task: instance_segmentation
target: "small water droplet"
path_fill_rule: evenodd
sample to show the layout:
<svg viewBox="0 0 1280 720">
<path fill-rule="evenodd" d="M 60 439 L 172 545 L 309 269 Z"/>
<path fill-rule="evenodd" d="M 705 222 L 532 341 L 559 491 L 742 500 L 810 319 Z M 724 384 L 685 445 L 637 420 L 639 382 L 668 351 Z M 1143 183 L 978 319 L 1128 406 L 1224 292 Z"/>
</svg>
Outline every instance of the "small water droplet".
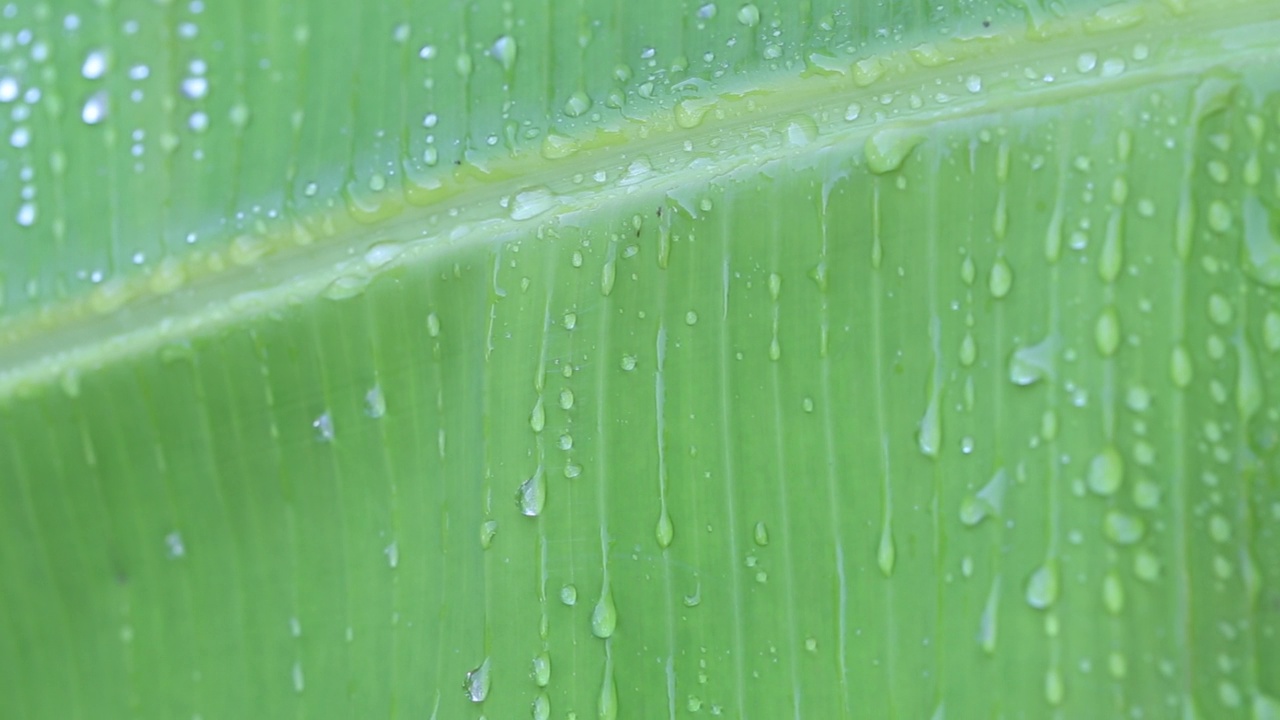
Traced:
<svg viewBox="0 0 1280 720">
<path fill-rule="evenodd" d="M 179 532 L 171 532 L 165 536 L 164 540 L 167 556 L 171 559 L 177 559 L 185 556 L 185 547 L 183 539 Z"/>
<path fill-rule="evenodd" d="M 570 117 L 578 117 L 584 114 L 591 108 L 592 104 L 591 100 L 584 91 L 579 90 L 570 95 L 564 104 L 563 112 Z"/>
<path fill-rule="evenodd" d="M 751 3 L 748 3 L 741 6 L 737 14 L 737 18 L 738 22 L 747 27 L 755 27 L 760 22 L 760 12 L 757 6 Z"/>
<path fill-rule="evenodd" d="M 108 114 L 109 106 L 109 99 L 106 91 L 99 91 L 89 96 L 84 103 L 81 112 L 81 118 L 84 123 L 90 125 L 96 125 L 105 120 Z"/>
<path fill-rule="evenodd" d="M 962 500 L 960 508 L 960 519 L 963 524 L 971 527 L 977 525 L 990 515 L 1000 516 L 1002 512 L 1004 496 L 1008 485 L 1008 474 L 1004 468 L 999 468 L 993 476 L 977 493 Z"/>
<path fill-rule="evenodd" d="M 983 651 L 990 655 L 994 653 L 997 645 L 998 635 L 998 618 L 1000 575 L 993 580 L 979 622 L 978 640 Z"/>
<path fill-rule="evenodd" d="M 575 584 L 565 584 L 560 591 L 560 599 L 563 604 L 567 606 L 572 606 L 576 605 L 578 594 Z"/>
</svg>

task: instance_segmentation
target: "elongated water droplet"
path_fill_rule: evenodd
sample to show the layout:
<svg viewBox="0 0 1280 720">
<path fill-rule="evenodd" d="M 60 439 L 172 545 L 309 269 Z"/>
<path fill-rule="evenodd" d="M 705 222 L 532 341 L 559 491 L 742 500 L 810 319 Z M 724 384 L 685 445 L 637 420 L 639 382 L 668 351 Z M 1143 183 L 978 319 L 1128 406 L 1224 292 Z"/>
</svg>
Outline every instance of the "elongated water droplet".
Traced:
<svg viewBox="0 0 1280 720">
<path fill-rule="evenodd" d="M 1056 601 L 1058 593 L 1058 573 L 1056 560 L 1050 559 L 1034 571 L 1030 576 L 1027 582 L 1025 594 L 1027 603 L 1032 607 L 1038 609 L 1046 609 Z"/>
<path fill-rule="evenodd" d="M 489 549 L 497 532 L 498 524 L 496 520 L 489 520 L 482 523 L 480 533 L 480 540 L 482 549 Z"/>
<path fill-rule="evenodd" d="M 1104 238 L 1104 242 L 1100 254 L 1098 264 L 1099 277 L 1104 281 L 1109 283 L 1115 281 L 1119 274 L 1123 264 L 1122 229 L 1122 216 L 1119 210 L 1115 210 L 1109 219 Z"/>
<path fill-rule="evenodd" d="M 526 516 L 535 517 L 541 514 L 545 505 L 546 493 L 545 483 L 543 479 L 543 469 L 540 464 L 535 473 L 520 486 L 516 497 L 521 513 Z"/>
<path fill-rule="evenodd" d="M 531 712 L 533 720 L 549 720 L 551 716 L 551 710 L 550 699 L 546 692 L 539 692 L 535 697 L 532 707 Z"/>
<path fill-rule="evenodd" d="M 769 545 L 769 535 L 767 527 L 763 521 L 761 521 L 756 523 L 754 527 L 753 538 L 756 545 L 763 547 Z"/>
<path fill-rule="evenodd" d="M 365 394 L 365 411 L 368 416 L 375 419 L 382 418 L 386 412 L 386 400 L 380 386 L 376 384 Z"/>
<path fill-rule="evenodd" d="M 1240 338 L 1236 340 L 1237 370 L 1237 380 L 1235 397 L 1238 413 L 1247 422 L 1261 409 L 1265 395 L 1251 343 L 1246 339 Z"/>
<path fill-rule="evenodd" d="M 1004 497 L 1008 483 L 1008 474 L 1004 468 L 1000 468 L 988 482 L 973 496 L 967 497 L 962 502 L 960 512 L 960 518 L 963 524 L 974 527 L 989 515 L 999 516 L 1002 512 Z"/>
<path fill-rule="evenodd" d="M 605 588 L 593 611 L 591 619 L 591 627 L 593 635 L 603 639 L 611 637 L 616 629 L 617 614 L 611 590 Z"/>
<path fill-rule="evenodd" d="M 614 676 L 612 657 L 606 653 L 605 669 L 597 705 L 598 720 L 616 720 L 618 713 L 618 704 L 616 682 Z"/>
<path fill-rule="evenodd" d="M 602 268 L 600 290 L 602 295 L 609 296 L 613 289 L 616 276 L 616 268 L 614 260 L 611 258 L 605 262 Z"/>
<path fill-rule="evenodd" d="M 1100 353 L 1105 357 L 1110 357 L 1115 354 L 1120 342 L 1120 334 L 1119 319 L 1114 306 L 1107 306 L 1099 316 L 1095 325 L 1095 343 Z"/>
<path fill-rule="evenodd" d="M 1009 364 L 1009 377 L 1011 382 L 1020 386 L 1028 386 L 1047 378 L 1052 378 L 1055 372 L 1058 341 L 1056 336 L 1049 336 L 1034 346 L 1018 348 L 1011 354 Z"/>
<path fill-rule="evenodd" d="M 672 522 L 670 516 L 664 506 L 660 512 L 655 532 L 656 539 L 659 546 L 664 549 L 670 546 L 673 540 L 674 531 Z"/>
<path fill-rule="evenodd" d="M 882 531 L 877 549 L 877 564 L 884 577 L 890 577 L 893 573 L 896 561 L 896 552 L 891 523 L 886 519 L 882 527 Z"/>
<path fill-rule="evenodd" d="M 532 673 L 535 683 L 539 687 L 547 687 L 551 678 L 551 660 L 549 654 L 545 651 L 538 654 L 533 660 L 532 669 Z"/>
<path fill-rule="evenodd" d="M 1249 194 L 1243 203 L 1244 241 L 1241 246 L 1241 265 L 1246 275 L 1258 283 L 1271 288 L 1280 288 L 1280 244 L 1273 235 L 1269 211 L 1255 195 Z"/>
<path fill-rule="evenodd" d="M 512 37 L 508 35 L 502 35 L 496 39 L 491 48 L 490 53 L 493 58 L 499 62 L 505 71 L 510 72 L 513 68 L 515 64 L 518 50 L 516 40 Z"/>
<path fill-rule="evenodd" d="M 1124 591 L 1119 575 L 1114 571 L 1109 571 L 1103 580 L 1102 592 L 1104 605 L 1110 614 L 1114 615 L 1118 615 L 1123 611 L 1124 605 Z"/>
<path fill-rule="evenodd" d="M 1170 377 L 1176 388 L 1183 389 L 1190 385 L 1193 378 L 1193 370 L 1190 355 L 1185 346 L 1180 344 L 1175 346 L 1171 354 L 1170 365 Z"/>
<path fill-rule="evenodd" d="M 979 623 L 978 640 L 981 647 L 986 654 L 993 654 L 997 646 L 998 634 L 998 619 L 1000 578 L 998 574 L 993 581 L 981 615 Z"/>
<path fill-rule="evenodd" d="M 993 263 L 988 280 L 988 288 L 992 296 L 998 299 L 1006 297 L 1010 291 L 1013 283 L 1013 271 L 1002 255 Z"/>
<path fill-rule="evenodd" d="M 474 703 L 482 703 L 486 699 L 491 687 L 491 666 L 490 659 L 486 657 L 480 665 L 467 673 L 465 685 L 467 696 Z"/>
<path fill-rule="evenodd" d="M 534 433 L 540 433 L 544 430 L 545 424 L 545 413 L 542 396 L 539 396 L 535 403 L 530 415 L 530 426 Z"/>
</svg>

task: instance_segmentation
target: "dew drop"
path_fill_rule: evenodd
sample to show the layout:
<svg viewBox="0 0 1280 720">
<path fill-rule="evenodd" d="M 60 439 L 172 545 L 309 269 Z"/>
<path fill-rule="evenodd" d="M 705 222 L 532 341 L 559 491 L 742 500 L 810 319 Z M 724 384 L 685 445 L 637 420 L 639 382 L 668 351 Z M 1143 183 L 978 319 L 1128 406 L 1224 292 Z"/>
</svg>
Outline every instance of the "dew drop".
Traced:
<svg viewBox="0 0 1280 720">
<path fill-rule="evenodd" d="M 1193 378 L 1193 373 L 1190 355 L 1185 346 L 1180 344 L 1175 346 L 1171 354 L 1170 365 L 1170 376 L 1173 383 L 1176 387 L 1182 389 L 1189 386 Z"/>
<path fill-rule="evenodd" d="M 107 117 L 109 106 L 108 96 L 105 91 L 99 91 L 89 96 L 82 107 L 81 114 L 81 118 L 84 123 L 90 125 L 96 125 L 100 123 Z"/>
<path fill-rule="evenodd" d="M 1009 379 L 1015 385 L 1028 386 L 1054 376 L 1058 342 L 1056 336 L 1050 336 L 1033 346 L 1019 348 L 1011 354 L 1009 364 Z"/>
<path fill-rule="evenodd" d="M 1120 545 L 1131 545 L 1141 540 L 1145 534 L 1145 522 L 1139 517 L 1117 510 L 1107 511 L 1104 521 L 1104 532 L 1109 540 Z"/>
<path fill-rule="evenodd" d="M 491 547 L 498 528 L 498 524 L 496 520 L 489 520 L 481 523 L 480 534 L 481 548 L 486 550 Z"/>
<path fill-rule="evenodd" d="M 329 412 L 324 412 L 312 421 L 312 426 L 316 432 L 316 440 L 323 442 L 331 442 L 334 438 L 334 427 L 332 418 Z"/>
<path fill-rule="evenodd" d="M 757 6 L 751 3 L 747 3 L 740 8 L 737 14 L 737 18 L 738 22 L 747 27 L 755 27 L 760 22 L 760 12 Z"/>
<path fill-rule="evenodd" d="M 578 594 L 575 584 L 565 584 L 560 591 L 560 599 L 563 604 L 567 606 L 572 606 L 576 605 Z"/>
<path fill-rule="evenodd" d="M 591 99 L 583 91 L 579 90 L 570 95 L 563 108 L 563 112 L 570 117 L 579 117 L 588 111 L 592 105 Z"/>
</svg>

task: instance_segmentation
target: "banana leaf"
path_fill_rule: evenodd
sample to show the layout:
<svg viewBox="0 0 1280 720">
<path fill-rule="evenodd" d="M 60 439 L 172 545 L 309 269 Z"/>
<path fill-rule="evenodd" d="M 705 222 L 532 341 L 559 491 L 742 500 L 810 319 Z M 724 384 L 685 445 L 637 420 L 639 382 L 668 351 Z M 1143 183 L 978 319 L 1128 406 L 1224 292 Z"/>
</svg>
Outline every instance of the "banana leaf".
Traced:
<svg viewBox="0 0 1280 720">
<path fill-rule="evenodd" d="M 14 0 L 0 10 L 0 716 L 18 718 L 1251 718 L 1280 719 L 1280 7 L 1272 0 L 810 0 L 579 2 L 468 0 Z"/>
</svg>

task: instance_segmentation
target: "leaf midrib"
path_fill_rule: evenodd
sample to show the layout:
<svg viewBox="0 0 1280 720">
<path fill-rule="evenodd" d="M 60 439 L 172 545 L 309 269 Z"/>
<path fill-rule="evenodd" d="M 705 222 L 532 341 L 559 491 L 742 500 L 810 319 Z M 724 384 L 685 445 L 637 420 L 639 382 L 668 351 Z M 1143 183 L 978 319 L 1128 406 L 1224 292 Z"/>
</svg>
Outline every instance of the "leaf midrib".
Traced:
<svg viewBox="0 0 1280 720">
<path fill-rule="evenodd" d="M 866 142 L 889 135 L 919 133 L 983 117 L 1063 104 L 1077 98 L 1127 91 L 1218 68 L 1228 70 L 1280 60 L 1280 49 L 1271 41 L 1280 31 L 1270 0 L 1242 0 L 1173 15 L 1164 3 L 1149 0 L 1129 5 L 1147 20 L 1099 32 L 1095 16 L 1067 17 L 1035 36 L 1007 27 L 979 37 L 957 38 L 877 56 L 850 56 L 839 61 L 849 72 L 775 72 L 749 85 L 742 79 L 718 93 L 680 98 L 712 108 L 695 128 L 681 127 L 673 102 L 647 117 L 568 140 L 583 149 L 553 161 L 532 153 L 496 160 L 486 166 L 457 168 L 435 188 L 418 188 L 421 205 L 405 205 L 395 215 L 362 225 L 335 211 L 311 225 L 333 228 L 328 236 L 299 248 L 296 237 L 241 237 L 253 250 L 241 265 L 230 245 L 221 254 L 222 268 L 157 293 L 141 275 L 0 323 L 0 401 L 30 388 L 231 325 L 243 319 L 323 296 L 328 288 L 351 286 L 353 292 L 386 270 L 467 246 L 503 242 L 528 233 L 534 225 L 574 224 L 608 209 L 618 199 L 669 198 L 693 215 L 698 209 L 681 196 L 716 180 L 768 172 L 777 162 L 810 159 L 815 163 L 834 152 L 861 155 Z M 1123 59 L 1137 42 L 1159 43 L 1158 38 L 1170 38 L 1164 55 L 1109 77 L 1073 71 L 1081 52 Z M 514 219 L 511 210 L 534 199 L 546 209 L 529 218 Z M 866 84 L 854 64 L 882 67 L 882 75 Z M 1026 68 L 1047 68 L 1054 80 L 1027 80 Z M 846 109 L 856 102 L 864 109 L 855 121 L 844 120 Z M 912 56 L 946 56 L 942 64 L 920 64 Z M 968 86 L 972 77 L 982 78 L 982 89 L 975 93 Z M 603 171 L 605 182 L 585 182 Z M 993 93 L 992 80 L 1007 88 Z"/>
</svg>

